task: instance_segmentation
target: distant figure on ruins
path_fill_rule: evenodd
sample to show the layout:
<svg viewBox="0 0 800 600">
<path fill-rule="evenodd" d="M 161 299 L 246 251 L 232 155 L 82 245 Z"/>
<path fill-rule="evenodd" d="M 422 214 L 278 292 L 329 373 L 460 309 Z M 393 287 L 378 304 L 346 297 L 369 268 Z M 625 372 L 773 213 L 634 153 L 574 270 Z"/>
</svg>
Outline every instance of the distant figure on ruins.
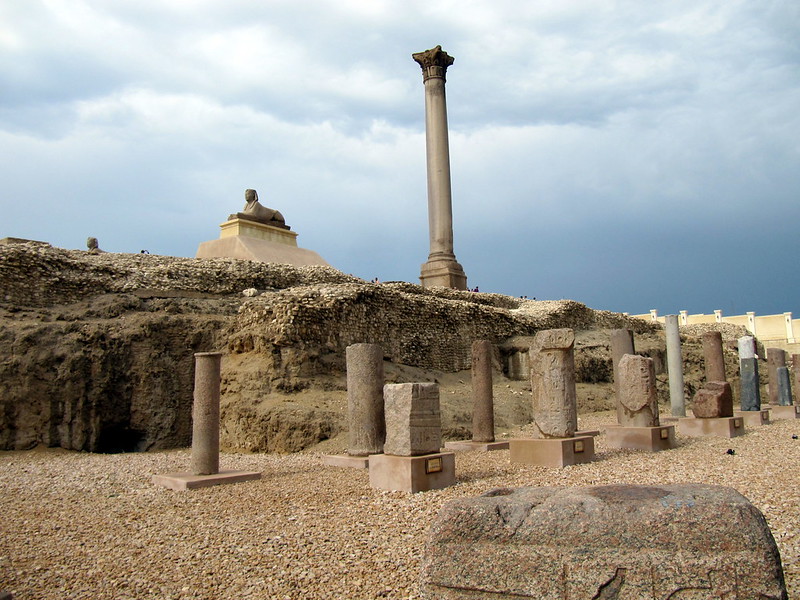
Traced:
<svg viewBox="0 0 800 600">
<path fill-rule="evenodd" d="M 90 254 L 96 254 L 103 253 L 103 251 L 99 249 L 98 239 L 94 237 L 87 237 L 87 249 Z"/>
<path fill-rule="evenodd" d="M 248 188 L 245 192 L 246 205 L 241 212 L 229 216 L 229 221 L 238 218 L 253 221 L 288 230 L 290 227 L 285 224 L 285 220 L 282 214 L 278 211 L 264 206 L 259 202 L 256 190 Z"/>
</svg>

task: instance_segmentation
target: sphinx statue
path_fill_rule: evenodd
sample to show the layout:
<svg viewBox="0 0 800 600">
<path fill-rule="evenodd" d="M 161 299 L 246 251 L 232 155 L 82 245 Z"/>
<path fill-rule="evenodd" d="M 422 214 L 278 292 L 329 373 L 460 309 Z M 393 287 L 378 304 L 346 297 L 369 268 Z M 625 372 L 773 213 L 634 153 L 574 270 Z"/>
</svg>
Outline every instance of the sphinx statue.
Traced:
<svg viewBox="0 0 800 600">
<path fill-rule="evenodd" d="M 246 189 L 245 194 L 246 205 L 241 212 L 229 215 L 229 220 L 238 219 L 253 221 L 271 226 L 289 230 L 291 228 L 285 224 L 285 220 L 282 214 L 278 211 L 264 206 L 259 202 L 256 190 L 252 189 Z"/>
</svg>

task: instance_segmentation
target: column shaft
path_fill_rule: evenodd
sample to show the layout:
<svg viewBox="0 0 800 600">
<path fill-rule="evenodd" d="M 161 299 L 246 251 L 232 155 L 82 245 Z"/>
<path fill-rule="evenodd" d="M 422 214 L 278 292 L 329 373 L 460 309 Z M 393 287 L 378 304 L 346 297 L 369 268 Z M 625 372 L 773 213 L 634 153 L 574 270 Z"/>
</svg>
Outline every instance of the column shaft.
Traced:
<svg viewBox="0 0 800 600">
<path fill-rule="evenodd" d="M 665 319 L 666 331 L 666 340 L 671 410 L 672 415 L 678 417 L 686 417 L 685 409 L 684 388 L 683 367 L 681 349 L 681 345 L 677 315 L 667 315 Z"/>
<path fill-rule="evenodd" d="M 192 441 L 191 470 L 194 475 L 207 475 L 219 473 L 219 419 L 221 366 L 222 353 L 195 353 L 195 380 L 193 410 L 193 430 Z"/>
</svg>

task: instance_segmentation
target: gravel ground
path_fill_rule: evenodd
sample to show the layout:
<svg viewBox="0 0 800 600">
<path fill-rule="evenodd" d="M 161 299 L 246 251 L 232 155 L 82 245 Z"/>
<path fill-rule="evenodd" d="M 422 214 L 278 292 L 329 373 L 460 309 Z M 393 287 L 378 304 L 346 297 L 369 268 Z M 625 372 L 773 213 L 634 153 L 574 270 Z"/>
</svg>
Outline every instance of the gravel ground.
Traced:
<svg viewBox="0 0 800 600">
<path fill-rule="evenodd" d="M 321 466 L 318 453 L 287 455 L 223 454 L 221 468 L 263 471 L 262 481 L 178 493 L 153 486 L 150 475 L 189 469 L 189 450 L 136 454 L 102 455 L 52 450 L 0 453 L 0 589 L 14 592 L 17 599 L 274 598 L 417 598 L 419 568 L 428 525 L 444 502 L 457 497 L 478 495 L 496 487 L 628 483 L 656 484 L 698 482 L 732 486 L 751 500 L 766 516 L 781 551 L 790 598 L 800 598 L 800 526 L 800 488 L 794 468 L 800 461 L 799 421 L 778 421 L 735 439 L 678 437 L 678 449 L 654 454 L 606 449 L 604 434 L 596 438 L 597 460 L 591 464 L 555 469 L 509 464 L 508 451 L 457 454 L 457 484 L 449 489 L 415 494 L 371 490 L 366 471 Z M 581 428 L 601 428 L 615 421 L 610 412 L 581 418 Z"/>
</svg>

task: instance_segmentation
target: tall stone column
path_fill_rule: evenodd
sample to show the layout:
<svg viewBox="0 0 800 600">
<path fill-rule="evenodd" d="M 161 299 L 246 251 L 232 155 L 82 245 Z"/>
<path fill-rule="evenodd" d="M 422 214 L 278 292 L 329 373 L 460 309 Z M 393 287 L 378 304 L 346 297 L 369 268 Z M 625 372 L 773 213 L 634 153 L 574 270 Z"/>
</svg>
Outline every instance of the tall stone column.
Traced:
<svg viewBox="0 0 800 600">
<path fill-rule="evenodd" d="M 792 365 L 792 369 L 794 378 L 793 390 L 800 390 L 800 354 L 791 354 Z"/>
<path fill-rule="evenodd" d="M 473 411 L 472 441 L 486 443 L 495 442 L 494 426 L 493 395 L 492 352 L 492 343 L 487 340 L 477 340 L 472 343 L 472 366 L 471 375 L 472 379 Z"/>
<path fill-rule="evenodd" d="M 716 381 L 720 382 L 727 381 L 725 369 L 724 357 L 721 332 L 717 331 L 708 331 L 703 334 L 702 339 L 702 344 L 705 367 L 705 377 L 707 382 Z"/>
<path fill-rule="evenodd" d="M 742 411 L 759 411 L 761 407 L 760 385 L 757 359 L 755 355 L 755 341 L 753 337 L 749 336 L 744 336 L 738 339 L 738 346 L 740 366 L 740 401 Z"/>
<path fill-rule="evenodd" d="M 619 364 L 622 358 L 627 354 L 635 355 L 633 330 L 625 329 L 615 329 L 610 332 L 611 351 L 612 357 L 613 377 L 613 381 L 617 410 L 618 422 L 622 422 L 623 415 L 620 400 L 620 390 L 619 386 L 620 382 L 619 368 Z"/>
<path fill-rule="evenodd" d="M 221 377 L 221 353 L 205 352 L 195 354 L 195 378 L 193 408 L 193 427 L 191 461 L 192 475 L 211 475 L 219 472 L 220 383 Z"/>
<path fill-rule="evenodd" d="M 685 407 L 684 390 L 683 366 L 681 350 L 681 345 L 677 315 L 667 315 L 665 319 L 666 331 L 666 342 L 668 369 L 670 398 L 671 406 L 671 414 L 676 417 L 686 417 Z"/>
<path fill-rule="evenodd" d="M 780 405 L 779 394 L 778 367 L 786 367 L 786 352 L 779 348 L 766 348 L 767 357 L 768 377 L 768 385 L 769 403 L 775 405 Z"/>
<path fill-rule="evenodd" d="M 349 437 L 348 456 L 365 456 L 383 452 L 386 433 L 384 415 L 384 401 L 383 390 L 384 382 L 383 351 L 381 345 L 361 343 L 347 346 L 346 354 Z"/>
<path fill-rule="evenodd" d="M 427 176 L 430 249 L 428 261 L 422 265 L 420 280 L 423 287 L 441 286 L 463 290 L 467 290 L 466 277 L 463 268 L 456 260 L 453 247 L 452 201 L 449 153 L 449 144 L 445 89 L 445 71 L 455 60 L 439 47 L 411 55 L 422 68 L 425 95 Z"/>
</svg>

